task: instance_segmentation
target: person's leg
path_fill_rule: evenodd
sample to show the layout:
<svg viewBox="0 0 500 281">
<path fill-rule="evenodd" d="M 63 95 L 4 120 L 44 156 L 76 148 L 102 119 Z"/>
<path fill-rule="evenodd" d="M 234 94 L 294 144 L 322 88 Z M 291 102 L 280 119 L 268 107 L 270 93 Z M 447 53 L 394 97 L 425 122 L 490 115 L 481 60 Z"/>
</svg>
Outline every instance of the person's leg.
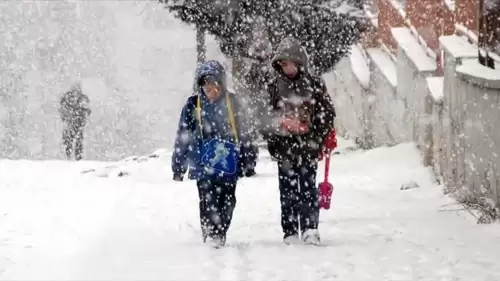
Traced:
<svg viewBox="0 0 500 281">
<path fill-rule="evenodd" d="M 319 234 L 317 230 L 319 221 L 319 213 L 318 190 L 316 185 L 317 163 L 308 163 L 298 166 L 296 170 L 298 174 L 300 189 L 299 201 L 300 231 L 301 231 L 303 240 L 307 243 L 315 244 L 319 243 Z"/>
<path fill-rule="evenodd" d="M 70 124 L 66 124 L 65 128 L 63 130 L 63 137 L 62 135 L 63 140 L 63 144 L 65 151 L 66 156 L 68 160 L 70 160 L 73 152 L 73 138 L 71 130 L 71 126 Z"/>
<path fill-rule="evenodd" d="M 253 169 L 248 176 L 252 176 L 256 175 L 256 171 L 255 171 L 259 157 L 259 153 L 258 140 L 259 139 L 255 138 L 252 145 L 254 156 L 255 154 L 255 158 L 253 164 Z"/>
<path fill-rule="evenodd" d="M 298 177 L 294 170 L 294 166 L 289 163 L 279 162 L 278 167 L 279 184 L 281 207 L 281 224 L 284 235 L 285 242 L 290 237 L 298 237 L 299 228 L 297 215 L 298 191 Z"/>
<path fill-rule="evenodd" d="M 78 127 L 80 128 L 76 128 L 75 137 L 75 159 L 78 161 L 82 159 L 83 157 L 83 127 Z"/>
<path fill-rule="evenodd" d="M 213 236 L 214 230 L 214 226 L 212 218 L 215 215 L 217 215 L 215 211 L 216 201 L 216 197 L 214 196 L 215 190 L 211 181 L 209 180 L 198 180 L 197 183 L 199 198 L 200 225 L 201 226 L 203 243 L 209 236 Z"/>
<path fill-rule="evenodd" d="M 221 183 L 217 184 L 217 188 L 221 190 L 221 196 L 219 197 L 218 208 L 220 210 L 219 215 L 221 218 L 221 223 L 219 226 L 220 240 L 221 238 L 222 245 L 225 244 L 227 233 L 229 229 L 231 224 L 234 211 L 236 204 L 236 198 L 235 194 L 236 188 L 236 183 Z"/>
</svg>

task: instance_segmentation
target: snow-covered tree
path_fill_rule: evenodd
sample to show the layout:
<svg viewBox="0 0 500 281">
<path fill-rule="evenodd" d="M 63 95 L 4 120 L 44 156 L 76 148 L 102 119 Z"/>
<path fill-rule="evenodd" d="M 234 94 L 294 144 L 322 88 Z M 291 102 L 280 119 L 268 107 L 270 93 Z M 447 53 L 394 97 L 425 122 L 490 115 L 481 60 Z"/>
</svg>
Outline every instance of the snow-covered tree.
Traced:
<svg viewBox="0 0 500 281">
<path fill-rule="evenodd" d="M 205 29 L 219 40 L 221 50 L 227 57 L 251 57 L 255 56 L 250 51 L 255 38 L 254 33 L 255 29 L 260 27 L 255 19 L 265 22 L 265 36 L 274 47 L 286 36 L 293 36 L 301 41 L 309 54 L 312 68 L 319 74 L 330 71 L 340 59 L 349 53 L 350 46 L 358 40 L 365 29 L 365 21 L 360 13 L 351 13 L 352 9 L 339 12 L 338 8 L 354 3 L 350 8 L 361 7 L 360 1 L 348 0 L 337 0 L 323 1 L 303 0 L 263 1 L 252 0 L 240 1 L 210 1 L 188 0 L 183 1 L 172 0 L 168 1 L 159 1 L 167 4 L 168 9 L 176 14 L 183 21 Z"/>
</svg>

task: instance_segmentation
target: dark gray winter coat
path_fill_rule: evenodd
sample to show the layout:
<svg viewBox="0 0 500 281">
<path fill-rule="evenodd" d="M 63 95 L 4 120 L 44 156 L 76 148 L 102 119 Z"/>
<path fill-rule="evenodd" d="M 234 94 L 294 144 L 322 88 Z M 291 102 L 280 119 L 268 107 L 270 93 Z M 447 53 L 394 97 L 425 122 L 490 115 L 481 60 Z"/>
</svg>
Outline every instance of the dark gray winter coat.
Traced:
<svg viewBox="0 0 500 281">
<path fill-rule="evenodd" d="M 310 73 L 308 66 L 308 58 L 304 49 L 296 39 L 286 38 L 279 44 L 271 64 L 275 71 L 275 77 L 268 87 L 268 103 L 267 114 L 263 116 L 261 131 L 268 143 L 268 149 L 271 155 L 280 161 L 301 162 L 312 162 L 317 161 L 324 140 L 334 126 L 335 110 L 323 79 Z M 281 128 L 280 121 L 283 116 L 288 114 L 287 104 L 297 104 L 299 112 L 307 114 L 310 121 L 308 133 L 301 135 L 294 135 Z M 291 79 L 284 75 L 279 64 L 280 60 L 291 60 L 299 66 L 299 74 L 295 79 Z"/>
<path fill-rule="evenodd" d="M 61 116 L 62 121 L 68 126 L 75 128 L 83 128 L 89 115 L 91 114 L 91 110 L 89 107 L 89 98 L 82 93 L 81 87 L 79 85 L 75 86 L 69 91 L 64 94 L 60 100 L 60 105 L 59 112 Z"/>
</svg>

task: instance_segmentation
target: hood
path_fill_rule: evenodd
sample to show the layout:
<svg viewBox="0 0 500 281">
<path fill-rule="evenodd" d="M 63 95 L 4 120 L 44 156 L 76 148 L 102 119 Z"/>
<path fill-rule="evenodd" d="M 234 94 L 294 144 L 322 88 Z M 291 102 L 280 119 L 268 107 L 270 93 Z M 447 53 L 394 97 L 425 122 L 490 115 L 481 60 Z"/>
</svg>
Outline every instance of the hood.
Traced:
<svg viewBox="0 0 500 281">
<path fill-rule="evenodd" d="M 199 87 L 201 83 L 201 79 L 205 76 L 209 76 L 214 77 L 217 81 L 221 83 L 223 89 L 226 89 L 226 73 L 224 68 L 218 61 L 214 60 L 210 60 L 201 64 L 198 68 L 196 74 L 196 85 Z"/>
<path fill-rule="evenodd" d="M 282 60 L 289 60 L 301 66 L 305 72 L 308 72 L 308 59 L 307 54 L 305 50 L 301 45 L 300 41 L 293 38 L 284 38 L 279 44 L 276 50 L 275 55 L 272 60 L 272 65 L 274 69 L 281 73 L 281 68 L 278 63 Z"/>
</svg>

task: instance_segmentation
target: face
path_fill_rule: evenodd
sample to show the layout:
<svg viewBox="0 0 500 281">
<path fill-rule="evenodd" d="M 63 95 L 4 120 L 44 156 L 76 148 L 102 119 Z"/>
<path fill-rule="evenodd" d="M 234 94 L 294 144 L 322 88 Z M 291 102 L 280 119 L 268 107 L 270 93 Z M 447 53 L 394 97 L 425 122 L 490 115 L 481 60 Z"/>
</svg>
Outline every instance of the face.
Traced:
<svg viewBox="0 0 500 281">
<path fill-rule="evenodd" d="M 289 60 L 284 60 L 279 63 L 283 71 L 283 73 L 289 77 L 295 77 L 298 73 L 298 65 L 293 62 Z"/>
<path fill-rule="evenodd" d="M 203 91 L 209 100 L 213 101 L 217 99 L 218 99 L 221 94 L 221 86 L 215 83 L 208 83 L 202 86 L 203 90 Z"/>
</svg>

